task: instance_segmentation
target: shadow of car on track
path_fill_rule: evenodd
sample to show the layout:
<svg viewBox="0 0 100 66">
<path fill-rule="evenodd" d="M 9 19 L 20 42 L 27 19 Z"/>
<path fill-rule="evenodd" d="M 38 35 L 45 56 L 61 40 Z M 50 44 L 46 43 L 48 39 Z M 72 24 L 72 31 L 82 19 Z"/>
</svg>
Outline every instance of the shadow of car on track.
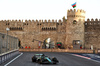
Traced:
<svg viewBox="0 0 100 66">
<path fill-rule="evenodd" d="M 46 66 L 52 65 L 53 66 L 60 65 L 58 64 L 53 64 L 47 63 L 43 63 L 38 65 L 45 65 L 43 66 L 47 65 Z"/>
</svg>

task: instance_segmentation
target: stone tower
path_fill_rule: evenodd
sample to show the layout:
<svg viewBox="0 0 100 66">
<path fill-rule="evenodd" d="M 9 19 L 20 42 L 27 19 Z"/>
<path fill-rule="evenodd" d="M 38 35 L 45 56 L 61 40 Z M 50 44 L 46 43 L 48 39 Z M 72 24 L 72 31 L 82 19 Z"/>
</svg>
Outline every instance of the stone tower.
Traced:
<svg viewBox="0 0 100 66">
<path fill-rule="evenodd" d="M 84 47 L 84 29 L 85 15 L 85 11 L 83 10 L 77 9 L 79 10 L 74 9 L 74 10 L 71 9 L 67 11 L 67 17 L 66 30 L 66 39 L 65 44 L 70 45 L 74 45 L 72 46 L 77 45 L 83 45 Z"/>
</svg>

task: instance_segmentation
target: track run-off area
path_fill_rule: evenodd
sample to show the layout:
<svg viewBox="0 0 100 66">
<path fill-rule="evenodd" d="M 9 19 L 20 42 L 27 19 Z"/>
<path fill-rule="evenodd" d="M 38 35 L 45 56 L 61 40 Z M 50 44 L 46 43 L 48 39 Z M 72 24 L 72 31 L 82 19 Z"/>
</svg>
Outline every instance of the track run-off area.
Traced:
<svg viewBox="0 0 100 66">
<path fill-rule="evenodd" d="M 18 56 L 14 57 L 11 59 L 10 59 L 4 63 L 0 65 L 1 66 L 100 66 L 100 62 L 98 62 L 94 61 L 89 58 L 85 57 L 87 58 L 79 56 L 75 54 L 68 53 L 62 52 L 20 52 L 20 54 Z M 47 56 L 52 57 L 50 58 L 55 57 L 59 60 L 59 63 L 57 64 L 39 64 L 34 62 L 33 63 L 31 59 L 34 54 L 39 54 L 42 53 L 46 55 Z"/>
</svg>

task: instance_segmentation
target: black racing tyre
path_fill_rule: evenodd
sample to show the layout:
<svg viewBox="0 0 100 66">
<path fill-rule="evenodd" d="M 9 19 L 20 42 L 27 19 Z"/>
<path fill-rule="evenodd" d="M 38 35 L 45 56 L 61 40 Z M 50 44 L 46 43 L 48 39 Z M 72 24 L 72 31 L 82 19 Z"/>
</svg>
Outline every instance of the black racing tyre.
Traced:
<svg viewBox="0 0 100 66">
<path fill-rule="evenodd" d="M 60 61 L 56 60 L 58 59 L 54 57 L 53 59 L 52 57 L 52 62 L 53 60 L 55 64 Z"/>
<path fill-rule="evenodd" d="M 38 63 L 41 64 L 42 64 L 42 62 L 39 58 Z"/>
<path fill-rule="evenodd" d="M 55 64 L 56 64 L 56 62 L 52 63 Z"/>
<path fill-rule="evenodd" d="M 34 55 L 32 58 L 32 62 L 36 62 L 36 58 L 37 59 Z"/>
<path fill-rule="evenodd" d="M 42 64 L 42 62 L 40 61 L 37 63 Z"/>
</svg>

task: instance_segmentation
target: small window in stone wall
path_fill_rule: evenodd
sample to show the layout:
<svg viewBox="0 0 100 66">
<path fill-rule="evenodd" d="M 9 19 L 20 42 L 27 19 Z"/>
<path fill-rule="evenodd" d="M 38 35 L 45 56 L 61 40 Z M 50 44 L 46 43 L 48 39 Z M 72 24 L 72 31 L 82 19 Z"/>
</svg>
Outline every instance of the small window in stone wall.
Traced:
<svg viewBox="0 0 100 66">
<path fill-rule="evenodd" d="M 50 28 L 52 27 L 48 28 L 42 28 L 42 30 L 46 30 L 48 31 L 51 30 L 49 31 L 56 30 L 56 28 Z"/>
<path fill-rule="evenodd" d="M 10 30 L 22 30 L 22 27 L 10 27 Z"/>
<path fill-rule="evenodd" d="M 75 20 L 74 19 L 73 24 L 76 24 L 78 22 Z"/>
<path fill-rule="evenodd" d="M 37 25 L 41 25 L 41 22 L 40 24 L 38 23 Z"/>
<path fill-rule="evenodd" d="M 23 24 L 26 25 L 26 23 Z"/>
<path fill-rule="evenodd" d="M 56 28 L 53 29 L 56 30 Z"/>
<path fill-rule="evenodd" d="M 28 23 L 24 23 L 24 25 L 28 25 Z"/>
<path fill-rule="evenodd" d="M 9 23 L 8 24 L 9 26 Z"/>
<path fill-rule="evenodd" d="M 62 25 L 62 23 L 57 23 L 57 25 Z"/>
<path fill-rule="evenodd" d="M 9 25 L 9 23 L 6 23 L 6 25 Z"/>
</svg>

